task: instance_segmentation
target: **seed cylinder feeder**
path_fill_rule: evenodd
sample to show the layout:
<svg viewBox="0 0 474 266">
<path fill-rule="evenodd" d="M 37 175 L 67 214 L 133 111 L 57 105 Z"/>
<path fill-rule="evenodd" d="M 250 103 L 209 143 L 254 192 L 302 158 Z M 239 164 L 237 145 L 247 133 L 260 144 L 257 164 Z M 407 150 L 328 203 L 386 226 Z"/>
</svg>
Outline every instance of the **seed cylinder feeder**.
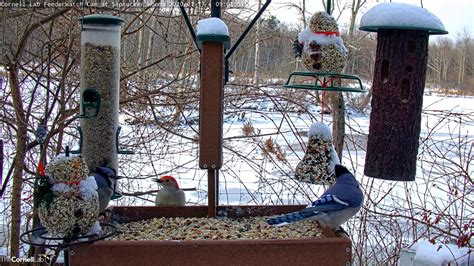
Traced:
<svg viewBox="0 0 474 266">
<path fill-rule="evenodd" d="M 427 67 L 429 34 L 447 34 L 440 20 L 425 9 L 408 4 L 390 3 L 384 3 L 374 7 L 361 18 L 360 30 L 377 32 L 377 47 L 372 92 L 370 123 L 364 174 L 368 176 L 382 179 L 400 181 L 414 181 L 416 173 L 416 164 L 418 151 L 423 97 Z"/>
<path fill-rule="evenodd" d="M 119 97 L 120 62 L 120 43 L 122 18 L 106 15 L 89 15 L 81 18 L 81 44 L 80 103 L 81 133 L 82 137 L 81 144 L 81 152 L 91 172 L 95 171 L 97 166 L 105 166 L 117 170 L 118 162 L 118 133 L 120 129 L 118 125 Z"/>
</svg>

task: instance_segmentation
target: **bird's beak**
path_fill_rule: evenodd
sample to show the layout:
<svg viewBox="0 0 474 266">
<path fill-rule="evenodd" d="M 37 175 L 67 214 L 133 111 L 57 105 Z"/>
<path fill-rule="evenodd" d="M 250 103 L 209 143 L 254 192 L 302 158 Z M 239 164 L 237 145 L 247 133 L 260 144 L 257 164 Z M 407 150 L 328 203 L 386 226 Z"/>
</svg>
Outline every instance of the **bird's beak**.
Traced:
<svg viewBox="0 0 474 266">
<path fill-rule="evenodd" d="M 159 183 L 163 183 L 163 181 L 157 178 L 153 178 L 152 181 Z"/>
</svg>

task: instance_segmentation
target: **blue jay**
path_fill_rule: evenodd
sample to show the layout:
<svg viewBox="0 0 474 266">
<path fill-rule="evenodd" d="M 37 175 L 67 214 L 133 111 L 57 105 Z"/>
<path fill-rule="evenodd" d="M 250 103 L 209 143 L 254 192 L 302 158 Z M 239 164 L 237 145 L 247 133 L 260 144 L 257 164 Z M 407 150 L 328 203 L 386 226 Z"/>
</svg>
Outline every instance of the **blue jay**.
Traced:
<svg viewBox="0 0 474 266">
<path fill-rule="evenodd" d="M 114 169 L 106 167 L 99 166 L 93 174 L 95 178 L 98 187 L 99 205 L 99 213 L 103 213 L 107 207 L 111 199 L 116 187 L 116 182 L 118 178 Z"/>
<path fill-rule="evenodd" d="M 342 165 L 335 165 L 336 183 L 329 188 L 322 196 L 304 209 L 303 210 L 268 219 L 267 224 L 279 226 L 306 219 L 314 219 L 319 221 L 330 227 L 334 230 L 336 230 L 345 222 L 355 215 L 360 209 L 363 203 L 363 193 L 360 188 L 358 183 L 353 175 Z"/>
</svg>

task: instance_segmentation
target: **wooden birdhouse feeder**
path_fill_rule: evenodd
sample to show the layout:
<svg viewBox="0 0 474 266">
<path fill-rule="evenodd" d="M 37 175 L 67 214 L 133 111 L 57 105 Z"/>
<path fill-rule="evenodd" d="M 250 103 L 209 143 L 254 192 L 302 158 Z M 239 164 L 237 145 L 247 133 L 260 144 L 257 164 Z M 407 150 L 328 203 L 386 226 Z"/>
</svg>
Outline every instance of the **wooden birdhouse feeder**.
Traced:
<svg viewBox="0 0 474 266">
<path fill-rule="evenodd" d="M 429 35 L 438 34 L 447 34 L 441 21 L 435 16 L 423 8 L 407 4 L 393 3 L 384 3 L 374 7 L 361 18 L 360 30 L 373 32 L 377 32 L 377 46 L 372 95 L 369 134 L 364 174 L 368 176 L 381 179 L 400 181 L 414 181 L 416 172 L 416 162 L 418 153 L 422 106 L 428 56 L 428 43 Z"/>
</svg>

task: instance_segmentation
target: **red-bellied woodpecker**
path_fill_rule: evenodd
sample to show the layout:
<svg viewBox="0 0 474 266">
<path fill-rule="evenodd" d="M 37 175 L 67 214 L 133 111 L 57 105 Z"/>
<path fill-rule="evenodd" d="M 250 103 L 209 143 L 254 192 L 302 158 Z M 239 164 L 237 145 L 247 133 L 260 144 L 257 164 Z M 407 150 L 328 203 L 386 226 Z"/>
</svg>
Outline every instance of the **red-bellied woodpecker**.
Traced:
<svg viewBox="0 0 474 266">
<path fill-rule="evenodd" d="M 177 181 L 174 177 L 170 176 L 164 176 L 159 179 L 152 179 L 162 185 L 162 188 L 158 192 L 156 196 L 155 205 L 158 206 L 184 206 L 186 202 L 184 190 L 180 189 Z"/>
</svg>

